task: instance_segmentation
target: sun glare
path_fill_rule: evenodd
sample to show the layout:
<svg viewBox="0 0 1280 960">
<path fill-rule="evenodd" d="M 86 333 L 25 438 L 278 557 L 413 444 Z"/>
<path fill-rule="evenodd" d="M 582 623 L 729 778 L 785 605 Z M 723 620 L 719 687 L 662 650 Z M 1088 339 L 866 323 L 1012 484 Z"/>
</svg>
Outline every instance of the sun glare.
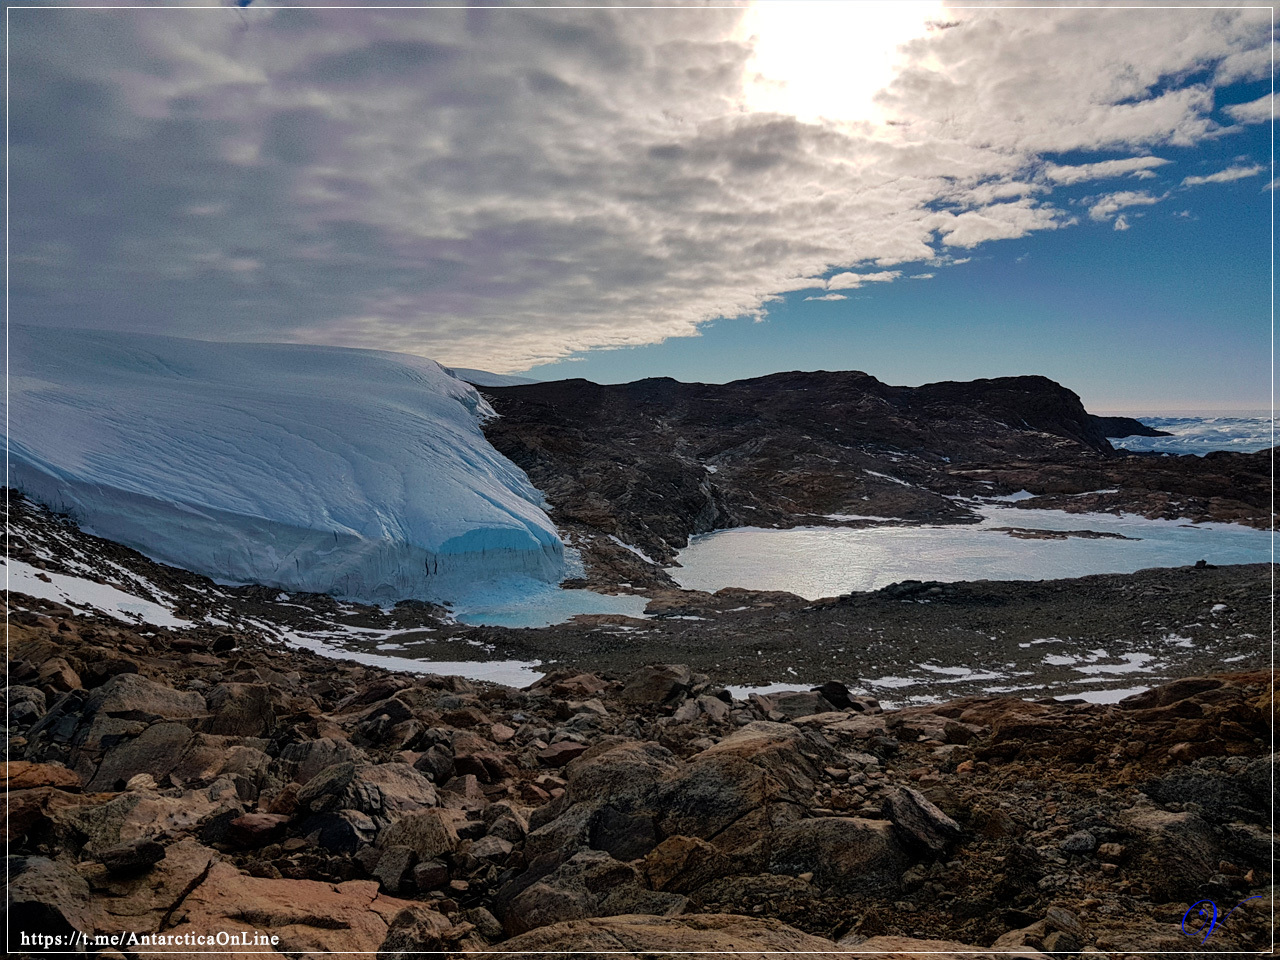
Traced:
<svg viewBox="0 0 1280 960">
<path fill-rule="evenodd" d="M 752 111 L 784 113 L 806 122 L 878 123 L 886 119 L 873 96 L 889 84 L 900 64 L 900 45 L 927 33 L 929 21 L 945 20 L 944 3 L 931 0 L 758 0 L 749 7 L 740 27 L 742 38 L 753 43 L 754 53 L 746 68 L 744 94 L 746 107 Z"/>
</svg>

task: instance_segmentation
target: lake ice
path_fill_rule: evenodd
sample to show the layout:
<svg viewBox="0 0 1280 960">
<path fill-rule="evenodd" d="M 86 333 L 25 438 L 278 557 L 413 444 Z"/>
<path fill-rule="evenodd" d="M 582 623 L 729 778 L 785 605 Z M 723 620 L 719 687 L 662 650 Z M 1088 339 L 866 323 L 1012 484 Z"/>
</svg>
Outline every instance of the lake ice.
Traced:
<svg viewBox="0 0 1280 960">
<path fill-rule="evenodd" d="M 811 527 L 786 530 L 739 528 L 698 536 L 677 556 L 681 566 L 670 571 L 681 587 L 710 591 L 728 587 L 788 591 L 809 599 L 877 589 L 905 579 L 928 581 L 1057 579 L 1103 573 L 1130 573 L 1143 568 L 1181 566 L 1203 559 L 1214 565 L 1271 561 L 1271 533 L 1234 524 L 1203 523 L 1101 514 L 1070 514 L 1059 511 L 1024 509 L 992 504 L 982 507 L 983 522 L 969 525 L 882 526 L 866 529 Z M 1090 530 L 1134 539 L 1021 539 L 995 529 L 1003 526 L 1054 531 Z"/>
</svg>

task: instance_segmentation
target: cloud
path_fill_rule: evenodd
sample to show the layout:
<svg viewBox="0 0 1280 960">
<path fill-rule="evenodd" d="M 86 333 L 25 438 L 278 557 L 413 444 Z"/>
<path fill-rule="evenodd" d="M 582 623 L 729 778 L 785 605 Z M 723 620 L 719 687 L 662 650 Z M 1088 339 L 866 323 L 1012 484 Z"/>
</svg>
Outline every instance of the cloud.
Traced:
<svg viewBox="0 0 1280 960">
<path fill-rule="evenodd" d="M 901 271 L 883 271 L 872 273 L 859 273 L 847 272 L 834 275 L 825 283 L 828 290 L 851 289 L 856 289 L 867 283 L 890 282 L 901 276 Z"/>
<path fill-rule="evenodd" d="M 1269 94 L 1253 101 L 1224 107 L 1224 112 L 1238 122 L 1248 124 L 1267 122 L 1271 120 L 1273 111 L 1273 95 Z"/>
<path fill-rule="evenodd" d="M 816 296 L 804 297 L 805 301 L 841 301 L 849 299 L 846 295 L 832 293 L 820 296 Z"/>
<path fill-rule="evenodd" d="M 1105 179 L 1129 175 L 1141 178 L 1147 178 L 1155 176 L 1151 169 L 1171 163 L 1166 159 L 1154 156 L 1141 156 L 1072 166 L 1046 165 L 1043 172 L 1045 177 L 1055 183 L 1067 185 L 1095 179 Z"/>
<path fill-rule="evenodd" d="M 1164 196 L 1154 196 L 1145 191 L 1122 191 L 1095 198 L 1091 198 L 1085 202 L 1090 202 L 1089 217 L 1096 221 L 1105 221 L 1122 209 L 1127 207 L 1153 205 L 1163 200 Z"/>
<path fill-rule="evenodd" d="M 456 365 L 511 371 L 587 349 L 642 344 L 690 334 L 717 317 L 761 316 L 773 298 L 790 291 L 852 289 L 913 274 L 901 265 L 957 263 L 946 252 L 1073 225 L 1052 194 L 1091 168 L 1150 172 L 1160 146 L 1191 147 L 1224 131 L 1213 118 L 1217 78 L 1253 76 L 1269 48 L 1269 12 L 1258 9 L 955 9 L 949 29 L 924 31 L 901 46 L 900 70 L 873 98 L 889 124 L 850 118 L 815 123 L 750 109 L 743 90 L 753 50 L 740 9 L 291 8 L 231 10 L 72 9 L 14 10 L 10 34 L 11 301 L 14 315 L 39 323 L 117 328 L 235 340 L 290 340 L 410 351 Z M 1141 155 L 1062 167 L 1046 159 L 1097 151 Z"/>
<path fill-rule="evenodd" d="M 1017 238 L 1037 230 L 1053 229 L 1070 224 L 1071 220 L 1053 207 L 1041 205 L 1025 199 L 1017 202 L 997 204 L 955 215 L 945 211 L 934 216 L 932 223 L 946 246 L 970 248 L 992 240 Z"/>
<path fill-rule="evenodd" d="M 1115 218 L 1113 229 L 1117 231 L 1126 231 L 1130 229 L 1130 225 L 1125 214 L 1121 214 Z"/>
<path fill-rule="evenodd" d="M 927 272 L 926 273 L 922 273 L 910 275 L 908 279 L 932 279 L 936 274 Z"/>
<path fill-rule="evenodd" d="M 1264 171 L 1265 167 L 1261 165 L 1230 167 L 1212 174 L 1204 176 L 1187 176 L 1182 182 L 1182 186 L 1192 186 L 1213 183 L 1224 183 L 1254 176 Z"/>
</svg>

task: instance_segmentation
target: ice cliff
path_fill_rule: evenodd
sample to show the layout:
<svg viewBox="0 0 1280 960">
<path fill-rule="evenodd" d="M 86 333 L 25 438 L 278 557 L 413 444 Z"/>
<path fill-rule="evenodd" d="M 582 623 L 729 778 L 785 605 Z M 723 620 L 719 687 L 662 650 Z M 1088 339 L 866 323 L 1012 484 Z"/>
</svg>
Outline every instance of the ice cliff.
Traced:
<svg viewBox="0 0 1280 960">
<path fill-rule="evenodd" d="M 556 582 L 563 572 L 563 547 L 526 474 L 490 446 L 479 426 L 493 412 L 474 389 L 429 359 L 387 352 L 289 344 L 218 343 L 145 335 L 10 325 L 8 349 L 8 485 L 75 517 L 88 529 L 167 562 L 217 578 L 382 602 L 408 598 L 446 600 L 472 581 L 517 574 Z"/>
</svg>

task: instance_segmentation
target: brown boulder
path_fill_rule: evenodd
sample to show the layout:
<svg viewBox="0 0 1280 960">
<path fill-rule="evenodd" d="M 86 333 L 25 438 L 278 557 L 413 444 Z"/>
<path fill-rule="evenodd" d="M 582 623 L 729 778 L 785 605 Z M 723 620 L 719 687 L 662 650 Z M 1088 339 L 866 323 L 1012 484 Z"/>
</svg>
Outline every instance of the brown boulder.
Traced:
<svg viewBox="0 0 1280 960">
<path fill-rule="evenodd" d="M 284 815 L 265 813 L 249 813 L 230 821 L 228 829 L 228 839 L 233 843 L 245 849 L 257 849 L 283 839 L 290 818 Z"/>
<path fill-rule="evenodd" d="M 264 684 L 224 683 L 216 686 L 208 693 L 206 700 L 210 716 L 203 721 L 201 728 L 204 732 L 217 735 L 249 737 L 268 737 L 274 729 L 275 719 L 270 687 Z"/>
<path fill-rule="evenodd" d="M 671 918 L 631 915 L 560 922 L 532 930 L 502 943 L 503 951 L 560 952 L 572 951 L 582 960 L 610 960 L 620 953 L 663 953 L 676 954 L 692 952 L 734 953 L 743 960 L 763 960 L 770 953 L 821 952 L 843 952 L 829 940 L 803 933 L 776 920 L 754 919 L 733 915 L 706 914 Z"/>
<path fill-rule="evenodd" d="M 693 677 L 692 671 L 687 665 L 674 665 L 666 664 L 645 666 L 628 677 L 620 695 L 623 700 L 631 703 L 643 705 L 658 705 L 671 702 L 690 689 Z"/>
<path fill-rule="evenodd" d="M 538 757 L 539 761 L 547 766 L 554 768 L 563 767 L 572 760 L 587 752 L 588 746 L 575 741 L 565 740 L 550 745 L 539 752 Z"/>
<path fill-rule="evenodd" d="M 239 931 L 247 925 L 261 933 L 279 936 L 278 952 L 323 953 L 342 951 L 374 953 L 382 945 L 393 921 L 405 910 L 413 909 L 425 917 L 430 912 L 420 905 L 380 895 L 376 881 L 353 881 L 335 884 L 314 881 L 255 878 L 241 874 L 229 863 L 214 863 L 205 879 L 182 902 L 167 933 L 215 935 L 221 931 Z"/>
<path fill-rule="evenodd" d="M 17 760 L 11 760 L 5 764 L 0 787 L 3 791 L 29 789 L 39 787 L 53 787 L 69 791 L 80 791 L 82 784 L 81 778 L 75 772 L 57 764 L 48 764 Z"/>
</svg>

